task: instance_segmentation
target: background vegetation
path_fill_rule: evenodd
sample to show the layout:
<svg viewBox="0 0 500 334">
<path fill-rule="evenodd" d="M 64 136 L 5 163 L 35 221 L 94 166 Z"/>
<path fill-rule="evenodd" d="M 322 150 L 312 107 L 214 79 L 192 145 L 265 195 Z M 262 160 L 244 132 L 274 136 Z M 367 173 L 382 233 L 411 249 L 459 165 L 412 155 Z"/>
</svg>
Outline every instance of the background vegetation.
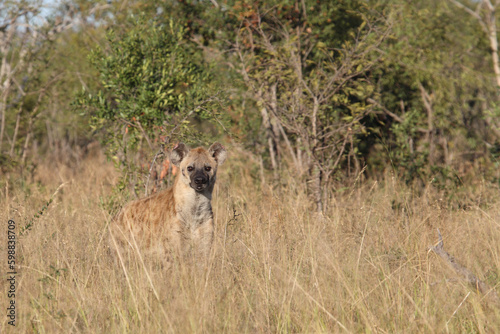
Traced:
<svg viewBox="0 0 500 334">
<path fill-rule="evenodd" d="M 177 1 L 4 1 L 0 17 L 0 153 L 1 220 L 15 219 L 19 231 L 19 328 L 8 328 L 6 317 L 0 321 L 3 330 L 30 332 L 452 332 L 494 332 L 500 330 L 500 306 L 495 292 L 500 284 L 499 174 L 500 136 L 500 72 L 497 30 L 499 3 L 492 0 L 388 1 Z M 167 158 L 169 149 L 180 140 L 205 147 L 214 140 L 223 142 L 231 154 L 218 179 L 214 206 L 217 241 L 210 269 L 201 275 L 183 267 L 166 272 L 133 261 L 125 274 L 109 255 L 106 234 L 110 217 L 127 201 L 169 186 L 173 178 Z M 428 248 L 438 242 L 437 227 L 443 235 L 445 248 L 492 290 L 485 292 L 468 283 Z M 1 282 L 3 306 L 7 286 Z M 1 233 L 2 255 L 6 243 Z"/>
</svg>

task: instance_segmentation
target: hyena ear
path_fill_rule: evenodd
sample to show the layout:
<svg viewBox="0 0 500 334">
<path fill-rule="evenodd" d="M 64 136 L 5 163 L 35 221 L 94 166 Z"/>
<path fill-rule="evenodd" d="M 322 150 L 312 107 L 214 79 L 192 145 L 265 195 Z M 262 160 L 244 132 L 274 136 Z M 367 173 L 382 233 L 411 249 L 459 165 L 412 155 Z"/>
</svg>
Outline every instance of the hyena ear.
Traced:
<svg viewBox="0 0 500 334">
<path fill-rule="evenodd" d="M 227 156 L 227 152 L 225 148 L 220 143 L 216 142 L 212 144 L 208 151 L 208 152 L 215 160 L 218 164 L 218 165 L 222 165 L 225 160 Z"/>
<path fill-rule="evenodd" d="M 188 147 L 184 144 L 185 143 L 179 142 L 173 149 L 170 155 L 170 160 L 175 166 L 179 167 L 181 161 L 185 158 L 189 151 Z"/>
</svg>

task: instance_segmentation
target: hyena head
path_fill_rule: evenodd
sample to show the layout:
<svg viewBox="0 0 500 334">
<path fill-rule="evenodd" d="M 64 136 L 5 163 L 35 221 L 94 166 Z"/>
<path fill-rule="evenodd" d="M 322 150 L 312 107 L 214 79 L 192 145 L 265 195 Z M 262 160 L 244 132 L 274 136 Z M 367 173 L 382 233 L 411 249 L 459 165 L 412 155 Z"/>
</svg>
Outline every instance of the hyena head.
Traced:
<svg viewBox="0 0 500 334">
<path fill-rule="evenodd" d="M 197 192 L 202 192 L 208 189 L 212 189 L 216 179 L 217 167 L 225 161 L 227 154 L 226 150 L 221 144 L 216 142 L 207 150 L 201 147 L 190 150 L 185 144 L 181 143 L 177 144 L 172 151 L 170 157 L 171 162 L 180 169 L 180 174 L 181 180 L 187 184 Z"/>
</svg>

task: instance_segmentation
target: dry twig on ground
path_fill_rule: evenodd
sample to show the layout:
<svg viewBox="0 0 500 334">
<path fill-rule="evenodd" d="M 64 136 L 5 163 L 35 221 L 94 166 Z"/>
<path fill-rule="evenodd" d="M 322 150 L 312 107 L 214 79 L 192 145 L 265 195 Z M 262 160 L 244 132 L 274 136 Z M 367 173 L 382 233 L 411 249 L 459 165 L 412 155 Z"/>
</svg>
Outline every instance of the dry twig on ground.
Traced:
<svg viewBox="0 0 500 334">
<path fill-rule="evenodd" d="M 438 255 L 452 268 L 469 283 L 475 287 L 479 291 L 487 297 L 487 299 L 493 302 L 498 306 L 500 305 L 500 299 L 498 295 L 495 290 L 485 283 L 479 279 L 469 270 L 463 266 L 458 263 L 455 258 L 444 250 L 444 244 L 441 233 L 438 228 L 439 241 L 437 245 L 429 247 L 433 251 Z"/>
</svg>

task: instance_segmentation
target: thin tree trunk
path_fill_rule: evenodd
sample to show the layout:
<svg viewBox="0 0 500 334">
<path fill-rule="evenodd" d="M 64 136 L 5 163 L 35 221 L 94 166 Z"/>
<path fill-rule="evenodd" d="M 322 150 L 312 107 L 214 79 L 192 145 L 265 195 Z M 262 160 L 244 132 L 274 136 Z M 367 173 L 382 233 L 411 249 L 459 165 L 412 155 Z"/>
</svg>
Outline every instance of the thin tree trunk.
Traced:
<svg viewBox="0 0 500 334">
<path fill-rule="evenodd" d="M 16 123 L 12 141 L 11 145 L 10 154 L 9 152 L 11 159 L 14 155 L 15 145 L 16 143 L 18 131 L 20 123 L 21 114 L 22 108 L 22 103 L 20 107 L 16 117 Z"/>
<path fill-rule="evenodd" d="M 259 156 L 259 167 L 261 182 L 261 189 L 264 189 L 265 181 L 264 167 L 263 163 L 262 156 Z"/>
<path fill-rule="evenodd" d="M 9 93 L 10 86 L 10 82 L 8 73 L 7 54 L 7 49 L 10 44 L 11 34 L 9 28 L 9 33 L 6 37 L 5 32 L 0 33 L 0 38 L 5 38 L 5 40 L 0 40 L 0 46 L 1 44 L 0 52 L 3 54 L 2 61 L 0 68 L 0 86 L 2 89 L 2 101 L 0 105 L 1 118 L 0 131 L 0 155 L 2 151 L 5 125 L 5 117 L 6 109 L 7 97 Z"/>
<path fill-rule="evenodd" d="M 321 172 L 320 168 L 316 165 L 313 166 L 312 175 L 312 187 L 311 187 L 313 194 L 314 201 L 316 206 L 316 210 L 318 214 L 322 214 L 323 212 L 323 200 L 322 191 L 321 176 Z"/>
<path fill-rule="evenodd" d="M 471 9 L 460 2 L 456 0 L 450 0 L 453 4 L 469 13 L 473 17 L 477 19 L 482 29 L 488 36 L 490 44 L 493 66 L 497 86 L 500 90 L 500 68 L 498 52 L 498 40 L 496 24 L 496 15 L 495 15 L 497 4 L 493 5 L 490 0 L 482 0 L 481 3 L 477 3 L 476 10 Z M 485 8 L 486 12 L 485 17 L 481 15 L 481 7 Z"/>
<path fill-rule="evenodd" d="M 271 88 L 271 100 L 272 120 L 271 125 L 273 132 L 275 143 L 278 148 L 280 144 L 280 134 L 284 140 L 288 150 L 292 158 L 295 167 L 301 174 L 301 166 L 298 165 L 297 159 L 291 143 L 280 121 L 277 117 L 278 113 L 277 88 L 277 84 L 273 84 Z"/>
<path fill-rule="evenodd" d="M 44 94 L 45 96 L 46 89 L 43 89 L 39 94 L 36 105 L 31 113 L 29 122 L 28 131 L 25 142 L 23 147 L 23 151 L 21 161 L 22 166 L 24 166 L 27 154 L 28 145 L 31 138 L 32 132 L 33 122 L 36 117 L 37 113 L 42 101 Z"/>
<path fill-rule="evenodd" d="M 277 170 L 277 164 L 276 153 L 273 138 L 273 133 L 270 120 L 269 113 L 266 107 L 264 105 L 261 109 L 261 112 L 262 122 L 266 131 L 266 135 L 268 144 L 268 148 L 270 153 L 271 163 L 274 172 L 275 171 Z"/>
<path fill-rule="evenodd" d="M 498 51 L 498 40 L 497 35 L 496 20 L 495 9 L 489 1 L 484 1 L 488 9 L 486 20 L 489 42 L 490 40 L 490 45 L 492 57 L 493 67 L 495 75 L 497 86 L 500 90 L 500 69 Z"/>
<path fill-rule="evenodd" d="M 55 147 L 54 146 L 54 141 L 51 129 L 49 124 L 49 120 L 47 119 L 45 123 L 47 131 L 47 133 L 48 145 L 51 152 L 54 152 Z"/>
<path fill-rule="evenodd" d="M 32 130 L 33 118 L 30 118 L 28 129 L 28 132 L 25 139 L 25 143 L 24 143 L 22 156 L 21 161 L 23 168 L 26 160 L 28 147 L 31 135 Z"/>
<path fill-rule="evenodd" d="M 265 129 L 266 133 L 268 148 L 270 156 L 271 162 L 271 166 L 273 171 L 273 175 L 275 182 L 278 178 L 278 169 L 277 152 L 277 148 L 272 125 L 269 112 L 268 111 L 264 104 L 265 103 L 263 99 L 261 99 L 263 105 L 260 110 L 261 111 L 262 123 Z"/>
<path fill-rule="evenodd" d="M 297 159 L 296 155 L 291 143 L 288 138 L 288 137 L 283 128 L 281 124 L 278 121 L 277 125 L 279 128 L 280 132 L 283 137 L 285 141 L 285 143 L 291 156 L 296 170 L 301 174 L 302 172 L 302 167 L 299 163 Z"/>
<path fill-rule="evenodd" d="M 302 140 L 299 136 L 299 138 L 297 138 L 296 151 L 297 149 L 297 161 L 299 168 L 300 173 L 302 173 L 303 167 L 304 166 L 302 156 L 302 150 L 301 148 L 302 144 Z"/>
<path fill-rule="evenodd" d="M 1 113 L 1 117 L 0 134 L 0 155 L 2 151 L 2 150 L 4 134 L 5 124 L 6 103 L 7 97 L 7 92 L 5 92 L 2 101 L 0 109 Z"/>
<path fill-rule="evenodd" d="M 318 165 L 315 163 L 313 167 L 313 171 L 312 175 L 313 181 L 313 194 L 316 206 L 316 211 L 321 214 L 323 213 L 322 185 L 321 180 L 321 171 Z M 313 155 L 318 145 L 317 115 L 319 110 L 319 102 L 315 97 L 314 102 L 312 117 L 311 121 L 312 125 L 312 153 Z"/>
<path fill-rule="evenodd" d="M 277 85 L 276 83 L 271 86 L 271 103 L 270 103 L 272 114 L 271 112 L 270 119 L 271 129 L 277 146 L 279 146 L 279 140 L 280 132 L 278 126 L 279 121 L 276 117 L 278 109 L 277 90 Z"/>
<path fill-rule="evenodd" d="M 431 101 L 431 99 L 427 92 L 421 83 L 420 82 L 419 86 L 421 93 L 422 98 L 428 117 L 428 126 L 426 139 L 427 139 L 429 146 L 429 162 L 432 164 L 434 160 L 434 153 L 433 122 L 433 111 Z"/>
<path fill-rule="evenodd" d="M 6 120 L 5 120 L 7 108 L 7 98 L 9 94 L 10 90 L 10 79 L 7 79 L 5 83 L 1 83 L 0 84 L 1 85 L 3 84 L 2 101 L 0 107 L 1 116 L 0 135 L 0 154 L 1 154 L 3 146 L 3 141 L 5 129 L 5 124 Z"/>
</svg>

